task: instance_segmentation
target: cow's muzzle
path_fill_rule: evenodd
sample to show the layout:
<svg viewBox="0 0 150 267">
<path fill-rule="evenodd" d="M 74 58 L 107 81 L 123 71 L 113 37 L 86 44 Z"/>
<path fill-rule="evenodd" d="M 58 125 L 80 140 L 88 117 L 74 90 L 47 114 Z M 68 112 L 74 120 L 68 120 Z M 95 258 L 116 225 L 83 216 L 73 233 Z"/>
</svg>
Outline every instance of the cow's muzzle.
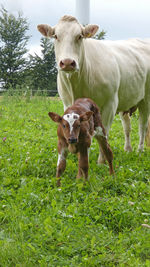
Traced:
<svg viewBox="0 0 150 267">
<path fill-rule="evenodd" d="M 76 70 L 76 64 L 75 60 L 74 60 L 67 58 L 68 59 L 61 60 L 59 64 L 60 69 L 64 71 L 72 71 Z"/>
</svg>

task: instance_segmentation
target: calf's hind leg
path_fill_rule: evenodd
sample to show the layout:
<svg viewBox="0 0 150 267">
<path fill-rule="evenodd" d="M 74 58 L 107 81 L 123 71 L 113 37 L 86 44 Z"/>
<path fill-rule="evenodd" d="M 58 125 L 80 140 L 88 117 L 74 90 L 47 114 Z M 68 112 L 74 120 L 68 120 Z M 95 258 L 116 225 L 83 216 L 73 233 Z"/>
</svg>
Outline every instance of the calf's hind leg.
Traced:
<svg viewBox="0 0 150 267">
<path fill-rule="evenodd" d="M 107 137 L 108 137 L 110 127 L 112 123 L 115 116 L 118 104 L 118 98 L 117 91 L 113 99 L 109 99 L 111 100 L 106 104 L 105 103 L 105 107 L 103 108 L 101 116 L 103 125 L 105 129 Z M 100 152 L 98 160 L 98 163 L 103 163 L 104 161 L 104 157 L 105 159 L 106 155 L 104 155 L 104 152 L 101 146 L 100 148 Z M 98 126 L 100 125 L 101 127 L 101 124 L 96 125 L 94 126 Z"/>
<path fill-rule="evenodd" d="M 98 126 L 95 131 L 95 135 L 94 136 L 97 140 L 99 144 L 101 150 L 102 150 L 106 160 L 108 161 L 110 174 L 113 174 L 114 173 L 113 166 L 113 154 L 111 149 L 107 141 L 107 139 L 105 135 L 101 126 Z"/>
</svg>

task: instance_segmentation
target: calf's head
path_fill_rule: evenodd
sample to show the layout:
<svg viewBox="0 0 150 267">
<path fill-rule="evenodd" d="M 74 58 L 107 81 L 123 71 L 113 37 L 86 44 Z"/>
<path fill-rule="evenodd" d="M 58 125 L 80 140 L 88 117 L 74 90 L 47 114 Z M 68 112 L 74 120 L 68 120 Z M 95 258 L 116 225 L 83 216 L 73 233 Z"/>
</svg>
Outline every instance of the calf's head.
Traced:
<svg viewBox="0 0 150 267">
<path fill-rule="evenodd" d="M 88 25 L 84 27 L 80 24 L 79 23 L 75 17 L 65 15 L 60 19 L 58 23 L 55 27 L 51 27 L 47 25 L 43 24 L 38 25 L 37 27 L 41 34 L 45 36 L 46 37 L 51 37 L 55 38 L 55 52 L 58 69 L 64 71 L 74 71 L 79 69 L 80 62 L 82 49 L 83 39 L 86 38 L 92 37 L 97 31 L 99 27 L 96 25 Z"/>
<path fill-rule="evenodd" d="M 82 122 L 87 121 L 88 121 L 93 114 L 93 112 L 91 111 L 87 111 L 89 112 L 86 112 L 81 115 L 74 113 L 75 112 L 66 114 L 61 117 L 61 116 L 53 112 L 49 112 L 48 114 L 53 121 L 58 123 L 60 124 L 63 131 L 63 134 L 68 144 L 74 144 L 78 143 L 79 133 L 80 135 L 80 130 L 83 125 L 82 126 Z"/>
</svg>

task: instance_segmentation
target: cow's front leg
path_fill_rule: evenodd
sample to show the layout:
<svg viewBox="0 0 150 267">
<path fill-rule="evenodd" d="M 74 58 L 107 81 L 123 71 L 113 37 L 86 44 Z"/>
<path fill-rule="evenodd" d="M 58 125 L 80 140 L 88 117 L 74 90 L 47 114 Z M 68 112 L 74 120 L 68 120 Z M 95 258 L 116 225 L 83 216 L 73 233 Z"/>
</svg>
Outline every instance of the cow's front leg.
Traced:
<svg viewBox="0 0 150 267">
<path fill-rule="evenodd" d="M 77 178 L 79 178 L 84 177 L 86 181 L 88 177 L 88 170 L 89 166 L 88 159 L 88 148 L 86 147 L 81 149 L 83 150 L 79 152 L 78 155 L 78 171 Z"/>
<path fill-rule="evenodd" d="M 139 134 L 140 138 L 139 142 L 138 151 L 141 152 L 144 150 L 144 142 L 146 134 L 147 126 L 148 126 L 148 122 L 149 118 L 150 110 L 149 102 L 147 101 L 142 100 L 139 105 L 138 107 L 139 111 Z"/>
<path fill-rule="evenodd" d="M 130 117 L 129 113 L 122 114 L 124 113 L 122 112 L 120 112 L 120 117 L 122 122 L 123 130 L 124 128 L 125 141 L 124 150 L 127 151 L 132 151 L 130 136 L 131 128 Z"/>
<path fill-rule="evenodd" d="M 116 95 L 113 100 L 109 101 L 104 107 L 102 111 L 102 115 L 101 113 L 102 118 L 102 122 L 105 129 L 107 138 L 108 138 L 109 130 L 110 128 L 116 113 L 117 108 L 118 104 L 118 96 Z M 105 163 L 105 156 L 101 147 L 100 145 L 100 151 L 98 159 L 98 164 Z"/>
<path fill-rule="evenodd" d="M 64 171 L 66 167 L 66 159 L 68 152 L 67 146 L 63 146 L 65 145 L 63 144 L 59 141 L 58 144 L 58 157 L 57 166 L 56 177 L 59 178 L 62 174 Z M 58 179 L 57 184 L 59 187 L 60 185 L 60 179 Z"/>
</svg>

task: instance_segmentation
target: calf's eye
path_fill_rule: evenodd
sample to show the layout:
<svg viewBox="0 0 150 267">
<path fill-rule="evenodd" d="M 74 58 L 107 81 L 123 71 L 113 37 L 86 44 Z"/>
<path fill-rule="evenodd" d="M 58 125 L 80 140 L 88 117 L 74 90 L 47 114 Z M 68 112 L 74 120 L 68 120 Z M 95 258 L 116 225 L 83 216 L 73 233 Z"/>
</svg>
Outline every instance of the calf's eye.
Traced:
<svg viewBox="0 0 150 267">
<path fill-rule="evenodd" d="M 57 41 L 58 38 L 57 35 L 54 35 L 54 37 Z"/>
<path fill-rule="evenodd" d="M 65 128 L 66 127 L 63 123 L 63 128 Z"/>
</svg>

